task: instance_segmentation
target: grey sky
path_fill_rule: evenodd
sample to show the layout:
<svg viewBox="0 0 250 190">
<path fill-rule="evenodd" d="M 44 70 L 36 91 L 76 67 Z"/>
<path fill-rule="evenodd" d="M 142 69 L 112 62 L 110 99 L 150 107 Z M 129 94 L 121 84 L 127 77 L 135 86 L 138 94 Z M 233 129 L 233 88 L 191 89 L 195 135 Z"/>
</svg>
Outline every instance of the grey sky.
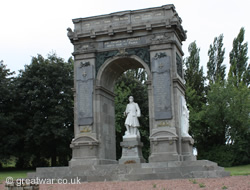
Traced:
<svg viewBox="0 0 250 190">
<path fill-rule="evenodd" d="M 232 48 L 232 44 L 233 40 L 237 35 L 242 26 L 246 28 L 245 41 L 250 41 L 250 10 L 250 1 L 244 0 L 232 1 L 234 0 L 191 0 L 187 1 L 183 0 L 174 0 L 170 1 L 158 0 L 91 0 L 87 1 L 81 0 L 73 0 L 69 1 L 61 0 L 8 0 L 0 2 L 0 21 L 1 25 L 0 36 L 0 59 L 13 71 L 17 71 L 24 68 L 24 64 L 30 64 L 32 56 L 36 56 L 38 53 L 44 56 L 53 51 L 66 60 L 70 57 L 73 50 L 73 45 L 68 41 L 66 28 L 69 27 L 73 28 L 72 19 L 75 18 L 92 16 L 127 10 L 132 10 L 160 6 L 167 4 L 174 4 L 179 15 L 182 19 L 184 29 L 188 31 L 187 35 L 187 39 L 183 44 L 184 57 L 188 56 L 188 45 L 195 40 L 201 49 L 201 63 L 205 68 L 208 58 L 207 53 L 209 46 L 213 41 L 214 37 L 222 33 L 224 34 L 224 45 L 226 49 L 226 58 L 224 62 L 229 69 L 228 63 L 229 61 L 228 55 Z"/>
</svg>

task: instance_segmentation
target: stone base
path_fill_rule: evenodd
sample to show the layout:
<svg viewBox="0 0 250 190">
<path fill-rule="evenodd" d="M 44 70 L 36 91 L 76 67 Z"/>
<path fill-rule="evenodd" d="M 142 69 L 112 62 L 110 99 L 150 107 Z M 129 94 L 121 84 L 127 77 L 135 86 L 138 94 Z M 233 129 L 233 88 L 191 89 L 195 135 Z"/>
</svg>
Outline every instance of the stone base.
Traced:
<svg viewBox="0 0 250 190">
<path fill-rule="evenodd" d="M 98 156 L 98 150 L 99 142 L 93 137 L 94 135 L 84 135 L 80 136 L 76 137 L 78 138 L 73 139 L 70 145 L 70 146 L 72 149 L 72 158 L 69 162 L 69 166 L 71 167 L 75 166 L 90 165 L 94 165 L 113 164 L 117 164 L 117 162 L 114 157 L 114 159 L 102 159 L 104 158 Z"/>
<path fill-rule="evenodd" d="M 151 145 L 151 154 L 149 157 L 149 162 L 162 162 L 177 161 L 181 161 L 181 159 L 177 151 L 177 143 L 178 137 L 176 133 L 176 128 L 172 127 L 160 127 L 156 129 L 155 128 L 152 132 L 152 135 L 149 137 Z"/>
<path fill-rule="evenodd" d="M 123 140 L 124 141 L 120 143 L 120 144 L 122 148 L 122 156 L 120 160 L 119 158 L 119 164 L 127 164 L 144 163 L 145 161 L 145 160 L 142 155 L 142 151 L 143 143 L 141 142 L 139 137 L 125 137 L 124 135 Z"/>
<path fill-rule="evenodd" d="M 171 153 L 168 152 L 164 153 L 151 154 L 149 158 L 149 163 L 165 162 L 167 161 L 165 160 L 170 161 L 179 161 L 181 160 L 179 155 L 175 153 Z"/>
<path fill-rule="evenodd" d="M 75 159 L 71 159 L 69 162 L 69 166 L 72 167 L 76 166 L 89 165 L 101 165 L 112 164 L 116 164 L 119 163 L 115 160 L 111 160 L 99 159 L 84 159 L 78 158 L 80 159 L 73 158 Z"/>
<path fill-rule="evenodd" d="M 28 173 L 28 178 L 53 179 L 76 179 L 77 176 L 82 182 L 101 181 L 129 181 L 146 180 L 169 179 L 179 179 L 202 178 L 213 178 L 230 176 L 229 172 L 224 171 L 224 168 L 220 167 L 215 163 L 210 161 L 204 160 L 199 160 L 197 161 L 184 161 L 164 162 L 152 163 L 130 164 L 122 164 L 100 165 L 87 165 L 71 167 L 51 167 L 37 168 L 35 173 Z"/>
<path fill-rule="evenodd" d="M 193 148 L 194 140 L 190 137 L 182 137 L 182 145 L 181 143 L 182 149 L 182 160 L 185 161 L 193 161 L 198 160 L 195 158 L 197 157 L 193 155 Z"/>
</svg>

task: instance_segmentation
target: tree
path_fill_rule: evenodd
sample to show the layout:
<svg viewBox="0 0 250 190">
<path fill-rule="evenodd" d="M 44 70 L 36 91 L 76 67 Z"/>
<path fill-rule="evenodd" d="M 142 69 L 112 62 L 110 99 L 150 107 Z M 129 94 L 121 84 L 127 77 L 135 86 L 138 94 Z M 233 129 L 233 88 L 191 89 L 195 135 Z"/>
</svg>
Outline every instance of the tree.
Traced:
<svg viewBox="0 0 250 190">
<path fill-rule="evenodd" d="M 11 149 L 9 148 L 11 143 L 13 139 L 9 139 L 8 134 L 13 130 L 13 116 L 12 112 L 13 96 L 12 89 L 13 91 L 13 76 L 14 72 L 10 72 L 10 70 L 6 68 L 6 66 L 3 61 L 0 61 L 0 161 L 6 161 L 11 155 Z M 1 162 L 0 165 L 1 167 Z"/>
<path fill-rule="evenodd" d="M 215 81 L 221 80 L 222 82 L 225 78 L 225 72 L 226 66 L 222 64 L 224 60 L 225 48 L 223 48 L 223 35 L 222 33 L 219 37 L 215 37 L 214 40 L 213 44 L 211 44 L 208 52 L 209 58 L 209 60 L 207 64 L 207 69 L 208 69 L 207 73 L 207 77 L 209 81 L 209 83 L 215 83 Z"/>
<path fill-rule="evenodd" d="M 186 96 L 187 102 L 190 106 L 196 110 L 200 110 L 205 101 L 206 101 L 204 97 L 205 90 L 204 81 L 205 83 L 205 78 L 203 75 L 203 67 L 200 68 L 200 57 L 199 55 L 200 49 L 197 47 L 196 42 L 193 42 L 189 45 L 188 50 L 190 55 L 184 60 L 185 65 L 186 69 L 185 71 L 184 78 L 186 82 L 186 92 L 187 90 Z M 190 97 L 189 94 L 193 94 Z"/>
<path fill-rule="evenodd" d="M 205 92 L 205 85 L 204 87 L 205 78 L 203 75 L 203 67 L 200 68 L 200 58 L 199 53 L 200 49 L 197 47 L 196 42 L 192 42 L 188 47 L 189 55 L 184 61 L 185 67 L 186 67 L 185 71 L 184 78 L 186 82 L 186 98 L 189 109 L 192 109 L 191 114 L 191 118 L 193 113 L 199 112 L 201 110 L 202 106 L 206 101 L 206 100 L 204 96 Z"/>
<path fill-rule="evenodd" d="M 208 140 L 207 135 L 209 131 L 206 123 L 204 119 L 203 107 L 206 103 L 205 92 L 205 88 L 204 84 L 205 82 L 205 78 L 203 75 L 203 67 L 200 68 L 200 58 L 199 53 L 200 49 L 197 47 L 196 42 L 192 42 L 189 46 L 188 51 L 189 51 L 189 55 L 184 61 L 186 67 L 184 76 L 186 83 L 186 99 L 188 108 L 190 112 L 190 116 L 189 120 L 190 124 L 190 133 L 193 137 L 195 141 L 194 146 L 198 149 L 198 153 L 205 151 L 205 146 Z"/>
<path fill-rule="evenodd" d="M 115 121 L 116 133 L 116 143 L 117 159 L 121 158 L 121 152 L 122 150 L 120 144 L 121 141 L 126 129 L 124 124 L 125 122 L 125 118 L 123 114 L 125 110 L 128 103 L 128 99 L 130 95 L 134 96 L 136 102 L 140 106 L 141 112 L 141 117 L 139 118 L 140 126 L 139 130 L 141 135 L 141 140 L 144 144 L 143 149 L 143 155 L 146 160 L 149 155 L 149 149 L 150 145 L 149 138 L 149 120 L 148 105 L 147 86 L 145 83 L 147 76 L 145 70 L 141 69 L 137 69 L 135 70 L 128 70 L 116 81 L 115 90 L 116 97 L 115 98 L 115 110 L 116 116 L 115 114 L 116 123 Z"/>
<path fill-rule="evenodd" d="M 247 54 L 248 50 L 248 44 L 247 42 L 243 43 L 244 41 L 245 28 L 241 28 L 239 33 L 237 37 L 234 39 L 233 44 L 233 48 L 231 52 L 230 53 L 230 63 L 229 78 L 231 78 L 231 80 L 230 81 L 234 83 L 235 86 L 238 86 L 240 82 L 244 81 L 243 82 L 248 86 L 249 86 L 249 80 L 250 66 L 247 64 L 248 58 Z"/>
<path fill-rule="evenodd" d="M 211 83 L 209 90 L 206 97 L 207 99 L 207 103 L 203 105 L 203 108 L 201 112 L 201 118 L 206 124 L 206 126 L 200 134 L 199 139 L 201 139 L 198 146 L 200 151 L 198 157 L 200 159 L 208 159 L 216 162 L 221 166 L 232 166 L 234 158 L 233 156 L 233 152 L 231 148 L 228 144 L 230 140 L 229 129 L 230 129 L 229 122 L 227 119 L 228 115 L 228 99 L 230 98 L 227 87 L 225 82 L 218 80 L 214 82 L 216 83 Z"/>
<path fill-rule="evenodd" d="M 227 103 L 227 114 L 225 118 L 227 120 L 229 128 L 228 133 L 230 138 L 228 142 L 232 147 L 233 154 L 235 155 L 233 162 L 233 165 L 237 165 L 248 164 L 250 163 L 250 146 L 249 148 L 250 140 L 250 114 L 249 116 L 250 110 L 250 89 L 246 86 L 244 82 L 239 83 L 236 87 L 233 82 L 229 81 L 227 85 L 227 89 L 226 93 L 228 94 Z"/>
<path fill-rule="evenodd" d="M 23 166 L 31 161 L 33 167 L 48 165 L 48 160 L 50 157 L 52 166 L 59 165 L 66 165 L 71 152 L 69 146 L 70 142 L 73 137 L 73 93 L 71 89 L 73 86 L 73 61 L 71 57 L 67 63 L 62 59 L 53 54 L 47 56 L 49 58 L 44 58 L 40 55 L 33 57 L 30 65 L 26 65 L 24 71 L 21 71 L 19 75 L 16 79 L 15 105 L 16 111 L 15 121 L 17 126 L 14 134 L 18 135 L 18 142 L 15 147 L 17 151 L 15 156 L 18 157 L 18 165 Z"/>
</svg>

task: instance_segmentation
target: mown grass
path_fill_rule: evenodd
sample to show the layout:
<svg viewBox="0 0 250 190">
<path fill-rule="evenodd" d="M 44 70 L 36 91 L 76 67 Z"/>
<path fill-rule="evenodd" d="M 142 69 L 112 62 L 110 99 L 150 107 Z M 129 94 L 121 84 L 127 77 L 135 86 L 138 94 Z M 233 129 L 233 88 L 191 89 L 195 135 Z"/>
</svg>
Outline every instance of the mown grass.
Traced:
<svg viewBox="0 0 250 190">
<path fill-rule="evenodd" d="M 246 175 L 250 175 L 250 165 L 242 165 L 244 166 L 239 166 L 229 167 L 225 168 L 225 170 L 231 172 L 231 176 Z"/>
<path fill-rule="evenodd" d="M 35 170 L 16 170 L 10 169 L 12 170 L 8 170 L 0 171 L 0 183 L 4 181 L 6 181 L 4 180 L 8 177 L 12 177 L 14 179 L 22 178 L 26 178 L 27 177 L 27 173 L 29 172 L 33 172 Z"/>
</svg>

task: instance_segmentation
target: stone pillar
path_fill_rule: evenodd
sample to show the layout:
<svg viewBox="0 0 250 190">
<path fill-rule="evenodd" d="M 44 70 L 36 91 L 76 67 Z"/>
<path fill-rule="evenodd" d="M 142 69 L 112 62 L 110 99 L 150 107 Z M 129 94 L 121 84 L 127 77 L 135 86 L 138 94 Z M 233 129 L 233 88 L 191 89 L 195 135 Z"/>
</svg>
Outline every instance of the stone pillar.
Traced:
<svg viewBox="0 0 250 190">
<path fill-rule="evenodd" d="M 93 94 L 94 90 L 95 70 L 95 58 L 93 53 L 83 55 L 75 55 L 74 76 L 74 129 L 75 135 L 70 145 L 72 149 L 72 158 L 69 162 L 69 166 L 85 165 L 94 164 L 99 164 L 98 157 L 98 149 L 100 145 L 100 141 L 97 137 L 96 131 L 96 127 L 93 125 L 94 121 L 93 109 Z"/>
<path fill-rule="evenodd" d="M 140 139 L 139 137 L 123 137 L 123 142 L 120 143 L 120 144 L 122 148 L 122 156 L 119 160 L 119 164 L 123 164 L 138 163 L 144 163 L 145 161 L 145 160 L 142 155 L 142 150 L 143 144 Z"/>
<path fill-rule="evenodd" d="M 176 132 L 176 127 L 174 123 L 175 119 L 174 116 L 175 104 L 173 104 L 172 74 L 172 69 L 173 60 L 171 55 L 172 51 L 172 47 L 169 45 L 160 45 L 158 46 L 151 46 L 151 68 L 153 77 L 152 81 L 153 85 L 153 98 L 154 108 L 153 115 L 154 113 L 153 121 L 153 125 L 151 129 L 150 141 L 151 143 L 151 154 L 149 158 L 149 162 L 157 162 L 178 161 L 180 160 L 180 156 L 177 151 L 177 146 L 178 136 Z"/>
</svg>

